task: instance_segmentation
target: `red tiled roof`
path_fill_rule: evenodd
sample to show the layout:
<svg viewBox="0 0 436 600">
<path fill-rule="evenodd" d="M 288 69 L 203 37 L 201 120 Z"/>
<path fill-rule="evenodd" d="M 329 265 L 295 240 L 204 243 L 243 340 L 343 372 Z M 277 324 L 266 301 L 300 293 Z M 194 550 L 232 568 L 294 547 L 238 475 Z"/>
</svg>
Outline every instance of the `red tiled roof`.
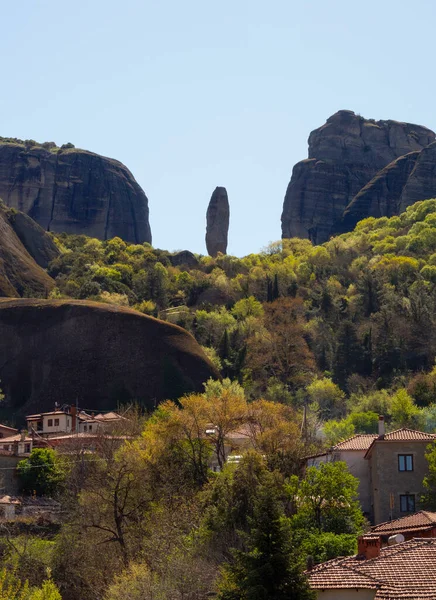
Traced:
<svg viewBox="0 0 436 600">
<path fill-rule="evenodd" d="M 3 424 L 0 424 L 0 429 L 4 429 L 8 430 L 12 432 L 18 433 L 19 430 L 15 428 L 13 428 Z"/>
<path fill-rule="evenodd" d="M 370 447 L 372 443 L 378 436 L 374 434 L 357 434 L 349 438 L 341 442 L 340 442 L 333 447 L 334 450 L 366 450 Z"/>
<path fill-rule="evenodd" d="M 426 539 L 420 538 L 382 549 L 379 557 L 367 561 L 357 556 L 334 560 L 317 566 L 308 573 L 310 584 L 313 589 L 372 589 L 377 590 L 375 600 L 436 600 L 436 539 Z"/>
<path fill-rule="evenodd" d="M 319 457 L 325 456 L 330 453 L 335 451 L 348 450 L 368 450 L 372 443 L 378 436 L 374 434 L 357 434 L 337 444 L 329 449 L 328 451 L 322 452 L 305 457 L 306 460 L 313 459 Z"/>
<path fill-rule="evenodd" d="M 17 441 L 30 442 L 32 441 L 32 437 L 26 436 L 25 436 L 23 440 L 21 434 L 16 434 L 18 435 L 13 435 L 6 437 L 0 438 L 0 447 L 3 443 L 7 444 L 11 442 Z"/>
<path fill-rule="evenodd" d="M 386 535 L 392 535 L 395 533 L 400 533 L 403 531 L 428 529 L 436 526 L 436 513 L 427 511 L 419 511 L 419 512 L 388 522 L 382 523 L 371 528 L 371 531 L 369 535 L 375 534 Z"/>
<path fill-rule="evenodd" d="M 418 431 L 407 428 L 402 428 L 391 432 L 384 435 L 383 441 L 394 441 L 398 440 L 411 441 L 419 440 L 426 441 L 431 441 L 436 439 L 436 434 Z"/>
<path fill-rule="evenodd" d="M 418 431 L 407 428 L 402 428 L 386 434 L 383 437 L 377 436 L 373 441 L 366 452 L 365 457 L 366 458 L 375 444 L 380 443 L 390 442 L 407 441 L 430 442 L 436 440 L 436 434 Z"/>
<path fill-rule="evenodd" d="M 354 589 L 358 588 L 363 589 L 376 589 L 381 586 L 381 582 L 376 581 L 371 577 L 352 568 L 346 563 L 347 559 L 340 558 L 329 561 L 316 566 L 308 574 L 310 585 L 312 589 Z"/>
</svg>

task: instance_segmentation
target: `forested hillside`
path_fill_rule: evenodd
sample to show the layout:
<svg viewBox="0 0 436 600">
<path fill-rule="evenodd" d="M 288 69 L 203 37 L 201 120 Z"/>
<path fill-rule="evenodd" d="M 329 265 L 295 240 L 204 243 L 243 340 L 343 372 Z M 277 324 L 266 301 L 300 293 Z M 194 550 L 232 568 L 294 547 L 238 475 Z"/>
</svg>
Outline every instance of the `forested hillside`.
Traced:
<svg viewBox="0 0 436 600">
<path fill-rule="evenodd" d="M 129 305 L 140 311 L 171 321 L 191 331 L 226 377 L 239 380 L 250 398 L 262 397 L 301 407 L 304 403 L 317 404 L 317 414 L 323 419 L 344 417 L 348 413 L 346 397 L 353 396 L 352 406 L 393 414 L 388 399 L 405 386 L 417 405 L 422 427 L 432 416 L 433 388 L 436 378 L 431 372 L 435 357 L 436 199 L 414 204 L 398 217 L 362 220 L 353 232 L 334 238 L 321 246 L 313 246 L 308 240 L 290 239 L 271 244 L 259 253 L 240 258 L 224 255 L 213 258 L 182 253 L 172 254 L 147 245 L 129 245 L 117 238 L 104 242 L 82 236 L 61 235 L 56 239 L 63 254 L 51 263 L 48 273 L 57 281 L 52 296 L 90 299 Z"/>
<path fill-rule="evenodd" d="M 56 283 L 50 298 L 89 299 L 133 308 L 190 329 L 220 371 L 223 381 L 205 381 L 204 391 L 161 403 L 152 414 L 130 407 L 114 436 L 103 437 L 97 454 L 37 449 L 19 465 L 18 475 L 26 489 L 57 495 L 63 505 L 63 523 L 48 530 L 32 521 L 15 526 L 5 525 L 0 537 L 1 567 L 13 572 L 18 585 L 57 586 L 50 598 L 94 600 L 173 598 L 177 600 L 202 600 L 216 593 L 219 600 L 282 598 L 305 600 L 313 597 L 302 574 L 305 565 L 356 552 L 356 537 L 368 527 L 357 498 L 359 482 L 341 461 L 303 469 L 304 458 L 354 434 L 376 432 L 379 413 L 385 416 L 388 430 L 403 426 L 435 432 L 436 421 L 435 314 L 436 254 L 436 199 L 415 204 L 399 217 L 362 220 L 354 231 L 314 247 L 308 240 L 292 239 L 271 244 L 258 254 L 241 258 L 219 255 L 215 258 L 196 256 L 186 251 L 171 254 L 147 245 L 129 245 L 118 238 L 106 241 L 64 234 L 55 238 L 61 253 L 50 263 L 48 271 Z M 435 449 L 428 451 L 429 472 L 425 482 L 424 506 L 435 506 Z"/>
</svg>

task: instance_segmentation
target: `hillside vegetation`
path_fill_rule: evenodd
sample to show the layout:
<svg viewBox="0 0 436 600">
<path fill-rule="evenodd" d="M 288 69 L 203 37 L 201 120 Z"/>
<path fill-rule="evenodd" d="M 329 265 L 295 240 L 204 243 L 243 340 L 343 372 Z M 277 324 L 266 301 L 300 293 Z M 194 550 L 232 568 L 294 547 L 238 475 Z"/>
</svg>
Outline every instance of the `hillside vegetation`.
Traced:
<svg viewBox="0 0 436 600">
<path fill-rule="evenodd" d="M 299 406 L 316 402 L 316 414 L 324 420 L 348 415 L 346 398 L 352 395 L 354 407 L 358 396 L 363 408 L 392 413 L 391 407 L 379 400 L 383 396 L 394 397 L 398 390 L 406 388 L 419 407 L 428 412 L 418 414 L 424 426 L 433 402 L 433 376 L 431 372 L 435 359 L 436 203 L 434 199 L 416 203 L 398 217 L 362 220 L 353 232 L 334 238 L 320 246 L 313 246 L 308 240 L 288 239 L 271 244 L 259 253 L 240 258 L 224 255 L 215 258 L 198 256 L 189 261 L 190 266 L 173 266 L 175 256 L 147 245 L 130 245 L 117 238 L 104 242 L 82 236 L 59 235 L 56 240 L 63 254 L 50 264 L 49 273 L 57 283 L 51 297 L 87 298 L 126 305 L 180 325 L 192 332 L 224 375 L 240 382 L 250 398 L 261 397 Z M 320 401 L 319 394 L 329 399 Z"/>
<path fill-rule="evenodd" d="M 192 332 L 225 378 L 206 382 L 202 391 L 162 402 L 150 415 L 131 407 L 116 436 L 104 442 L 98 455 L 69 454 L 51 456 L 59 478 L 57 493 L 63 505 L 63 520 L 57 532 L 34 534 L 33 523 L 22 524 L 22 534 L 8 525 L 0 536 L 1 566 L 32 588 L 56 585 L 63 600 L 97 600 L 171 598 L 175 600 L 205 600 L 216 593 L 218 600 L 257 598 L 308 600 L 313 597 L 302 574 L 306 559 L 316 563 L 356 552 L 356 537 L 368 527 L 358 501 L 358 480 L 348 472 L 345 462 L 330 462 L 303 470 L 304 457 L 353 434 L 375 432 L 379 414 L 385 414 L 388 429 L 404 426 L 436 431 L 435 304 L 436 262 L 436 199 L 418 203 L 398 217 L 362 220 L 354 231 L 316 247 L 306 240 L 292 239 L 271 244 L 260 253 L 241 258 L 219 255 L 214 259 L 183 252 L 173 254 L 144 245 L 129 245 L 117 238 L 104 242 L 82 236 L 61 235 L 56 238 L 61 254 L 50 263 L 48 270 L 56 285 L 49 300 L 3 300 L 1 312 L 7 324 L 20 304 L 40 309 L 37 317 L 40 330 L 43 312 L 80 312 L 93 303 L 78 300 L 100 300 L 112 306 L 93 308 L 108 315 L 103 322 L 75 321 L 69 329 L 81 340 L 80 327 L 94 340 L 94 331 L 105 332 L 101 348 L 111 354 L 106 334 L 120 346 L 121 330 L 129 338 L 144 337 L 139 321 L 150 321 L 127 307 L 179 324 Z M 424 507 L 435 506 L 435 450 L 430 454 Z M 111 335 L 111 323 L 116 313 L 124 317 L 120 330 Z M 17 316 L 25 334 L 28 329 L 20 311 Z M 145 360 L 132 353 L 139 371 Z M 129 345 L 121 347 L 120 356 L 131 354 Z M 114 374 L 118 357 L 106 372 Z M 23 461 L 22 470 L 33 463 Z"/>
</svg>

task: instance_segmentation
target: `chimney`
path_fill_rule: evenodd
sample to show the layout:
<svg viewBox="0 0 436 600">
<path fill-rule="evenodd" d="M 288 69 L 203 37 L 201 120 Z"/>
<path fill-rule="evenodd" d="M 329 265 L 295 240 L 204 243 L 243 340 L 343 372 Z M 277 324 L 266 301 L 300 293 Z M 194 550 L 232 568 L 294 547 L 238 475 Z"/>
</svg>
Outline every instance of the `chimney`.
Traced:
<svg viewBox="0 0 436 600">
<path fill-rule="evenodd" d="M 378 433 L 379 439 L 383 439 L 385 435 L 385 427 L 384 416 L 382 415 L 379 416 L 378 425 Z"/>
<path fill-rule="evenodd" d="M 76 432 L 77 411 L 77 410 L 76 406 L 72 405 L 70 407 L 70 413 L 72 417 L 72 432 Z"/>
<path fill-rule="evenodd" d="M 366 559 L 372 559 L 377 557 L 380 555 L 381 543 L 381 539 L 379 536 L 375 537 L 363 536 L 358 537 L 358 554 L 361 558 Z"/>
<path fill-rule="evenodd" d="M 20 441 L 23 442 L 25 441 L 26 435 L 26 431 L 22 430 L 20 432 Z"/>
</svg>

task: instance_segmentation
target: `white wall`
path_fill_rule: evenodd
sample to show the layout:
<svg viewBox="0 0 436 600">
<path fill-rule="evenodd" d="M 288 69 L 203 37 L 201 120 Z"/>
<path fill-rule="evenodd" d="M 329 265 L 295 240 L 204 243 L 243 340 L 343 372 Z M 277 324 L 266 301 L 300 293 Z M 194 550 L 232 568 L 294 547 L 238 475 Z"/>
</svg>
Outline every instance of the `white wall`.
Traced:
<svg viewBox="0 0 436 600">
<path fill-rule="evenodd" d="M 64 414 L 59 414 L 55 415 L 43 415 L 43 433 L 50 433 L 71 432 L 71 423 L 72 419 L 71 416 Z M 55 425 L 55 419 L 59 419 L 59 425 Z M 47 425 L 49 420 L 52 420 L 52 426 Z"/>
</svg>

